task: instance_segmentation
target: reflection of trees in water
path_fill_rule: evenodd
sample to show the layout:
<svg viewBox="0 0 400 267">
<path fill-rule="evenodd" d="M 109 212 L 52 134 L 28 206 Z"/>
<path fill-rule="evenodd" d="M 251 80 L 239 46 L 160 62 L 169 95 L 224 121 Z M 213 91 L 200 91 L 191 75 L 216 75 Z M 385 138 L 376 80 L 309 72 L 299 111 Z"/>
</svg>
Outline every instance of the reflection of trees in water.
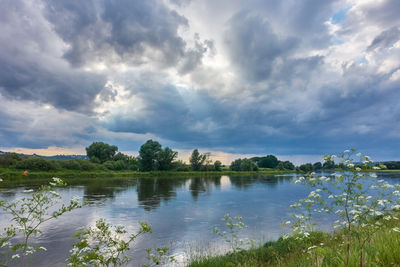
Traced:
<svg viewBox="0 0 400 267">
<path fill-rule="evenodd" d="M 122 192 L 126 190 L 130 187 L 136 185 L 136 180 L 125 180 L 111 179 L 109 180 L 97 180 L 88 182 L 84 184 L 84 196 L 86 201 L 91 202 L 97 202 L 100 200 L 104 200 L 108 198 L 114 198 L 117 193 Z"/>
<path fill-rule="evenodd" d="M 269 187 L 276 187 L 278 183 L 284 181 L 290 180 L 293 178 L 290 176 L 267 176 L 263 177 L 229 177 L 231 184 L 240 189 L 246 189 L 253 185 L 253 184 L 258 183 L 266 185 Z"/>
<path fill-rule="evenodd" d="M 171 178 L 146 178 L 138 180 L 137 189 L 138 199 L 139 203 L 143 205 L 145 210 L 149 211 L 158 207 L 162 200 L 166 202 L 176 197 L 176 188 L 181 186 L 185 184 L 186 179 Z"/>
<path fill-rule="evenodd" d="M 256 177 L 245 177 L 241 176 L 239 177 L 229 177 L 231 184 L 237 188 L 242 189 L 246 189 L 250 187 L 250 186 L 256 182 L 257 182 L 258 178 Z"/>
<path fill-rule="evenodd" d="M 7 190 L 1 191 L 1 188 L 0 191 L 1 192 L 0 195 L 2 198 L 8 198 L 15 197 L 16 193 L 16 191 Z"/>
<path fill-rule="evenodd" d="M 209 192 L 212 188 L 214 186 L 220 186 L 220 181 L 221 177 L 215 177 L 213 178 L 191 178 L 190 181 L 189 185 L 189 189 L 194 200 L 197 201 L 198 197 L 200 193 Z"/>
</svg>

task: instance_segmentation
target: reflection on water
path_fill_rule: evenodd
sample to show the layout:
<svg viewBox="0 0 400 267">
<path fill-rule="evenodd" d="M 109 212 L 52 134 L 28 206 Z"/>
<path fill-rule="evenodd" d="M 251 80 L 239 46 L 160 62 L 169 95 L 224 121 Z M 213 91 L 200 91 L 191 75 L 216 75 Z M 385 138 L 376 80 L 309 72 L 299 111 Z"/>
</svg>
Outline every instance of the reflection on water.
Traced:
<svg viewBox="0 0 400 267">
<path fill-rule="evenodd" d="M 76 232 L 78 228 L 92 226 L 97 219 L 104 218 L 111 223 L 125 225 L 129 231 L 134 232 L 138 230 L 138 221 L 146 221 L 152 225 L 153 233 L 138 239 L 135 245 L 135 249 L 131 251 L 135 266 L 145 263 L 145 248 L 166 246 L 170 247 L 173 254 L 183 262 L 189 257 L 194 245 L 197 251 L 213 247 L 213 252 L 224 248 L 224 243 L 211 231 L 215 226 L 222 227 L 221 218 L 227 213 L 243 216 L 245 222 L 249 227 L 243 232 L 243 236 L 266 240 L 275 239 L 287 231 L 280 226 L 281 222 L 289 218 L 289 205 L 301 198 L 306 196 L 310 190 L 302 186 L 291 183 L 294 175 L 259 177 L 223 177 L 169 178 L 119 179 L 114 178 L 97 180 L 76 181 L 68 187 L 57 189 L 66 202 L 74 196 L 84 197 L 90 204 L 43 226 L 43 233 L 38 244 L 48 248 L 48 252 L 39 254 L 33 259 L 32 266 L 64 266 L 66 258 L 74 240 L 71 236 Z M 22 196 L 25 186 L 9 188 L 0 193 L 0 199 L 10 200 Z M 400 183 L 400 174 L 381 174 L 381 178 Z M 9 218 L 0 213 L 0 225 L 1 229 L 10 223 Z"/>
</svg>

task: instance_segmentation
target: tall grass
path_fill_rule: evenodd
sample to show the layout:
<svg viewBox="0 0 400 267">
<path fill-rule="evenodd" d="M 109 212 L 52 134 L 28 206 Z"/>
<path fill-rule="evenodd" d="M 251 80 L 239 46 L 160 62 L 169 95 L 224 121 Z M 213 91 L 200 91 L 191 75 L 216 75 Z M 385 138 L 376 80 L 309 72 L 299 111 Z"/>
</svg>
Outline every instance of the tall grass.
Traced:
<svg viewBox="0 0 400 267">
<path fill-rule="evenodd" d="M 188 265 L 191 267 L 243 266 L 279 266 L 283 267 L 296 266 L 324 266 L 328 267 L 344 266 L 346 259 L 346 249 L 345 242 L 341 233 L 328 234 L 320 232 L 312 232 L 308 238 L 304 239 L 296 239 L 295 237 L 281 238 L 276 241 L 268 242 L 263 246 L 255 249 L 245 250 L 235 253 L 230 253 L 221 256 L 205 257 L 197 257 Z M 385 226 L 376 233 L 365 247 L 364 254 L 365 266 L 400 266 L 400 233 L 392 231 L 392 227 L 400 227 L 400 222 L 397 220 L 392 220 L 385 223 Z M 359 251 L 357 246 L 351 246 L 349 266 L 360 266 Z M 351 242 L 357 242 L 356 238 L 352 238 Z M 313 248 L 314 244 L 320 248 Z"/>
</svg>

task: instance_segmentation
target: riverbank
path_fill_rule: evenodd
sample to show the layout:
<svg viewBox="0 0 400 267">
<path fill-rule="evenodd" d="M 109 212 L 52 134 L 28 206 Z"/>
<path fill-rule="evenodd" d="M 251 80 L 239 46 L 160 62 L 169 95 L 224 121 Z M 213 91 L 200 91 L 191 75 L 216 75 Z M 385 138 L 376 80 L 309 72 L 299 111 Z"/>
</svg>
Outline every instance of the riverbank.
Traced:
<svg viewBox="0 0 400 267">
<path fill-rule="evenodd" d="M 312 232 L 308 238 L 301 240 L 293 237 L 281 238 L 276 241 L 268 242 L 262 247 L 245 250 L 235 253 L 230 253 L 221 256 L 205 257 L 195 258 L 189 265 L 189 267 L 206 267 L 239 266 L 283 266 L 287 267 L 296 266 L 346 266 L 346 243 L 341 232 L 330 234 L 319 232 Z M 376 233 L 366 245 L 363 251 L 365 262 L 364 266 L 400 266 L 400 233 L 392 230 L 395 227 L 400 227 L 400 220 L 386 221 L 384 226 Z M 356 238 L 351 239 L 349 266 L 360 266 L 359 251 Z"/>
<path fill-rule="evenodd" d="M 218 171 L 197 171 L 199 172 L 191 171 L 188 172 L 184 171 L 160 171 L 148 172 L 126 171 L 105 171 L 101 170 L 85 171 L 71 170 L 49 171 L 28 171 L 26 172 L 19 170 L 7 168 L 0 168 L 0 178 L 3 179 L 4 183 L 11 182 L 23 182 L 29 180 L 34 180 L 38 181 L 40 180 L 47 181 L 54 177 L 59 177 L 66 180 L 84 178 L 84 179 L 107 178 L 127 178 L 125 179 L 142 178 L 167 177 L 169 178 L 174 177 L 178 178 L 199 177 L 216 177 L 225 175 L 228 176 L 250 176 L 254 177 L 261 176 L 272 176 L 290 173 L 294 173 L 294 171 L 286 171 L 270 169 L 255 171 L 232 171 L 228 170 Z"/>
<path fill-rule="evenodd" d="M 263 169 L 256 171 L 233 171 L 229 170 L 215 171 L 157 171 L 145 172 L 131 171 L 93 170 L 89 171 L 77 170 L 66 170 L 68 169 L 51 171 L 24 171 L 11 168 L 0 168 L 0 178 L 3 179 L 3 184 L 11 183 L 15 184 L 28 182 L 33 180 L 36 182 L 48 182 L 53 177 L 60 177 L 68 182 L 68 180 L 85 179 L 102 179 L 113 178 L 124 179 L 147 178 L 180 178 L 203 177 L 217 177 L 221 176 L 242 177 L 259 177 L 280 175 L 294 173 L 298 173 L 294 170 Z M 400 170 L 384 170 L 365 170 L 365 172 L 397 173 L 400 173 Z M 341 169 L 333 170 L 340 173 Z"/>
</svg>

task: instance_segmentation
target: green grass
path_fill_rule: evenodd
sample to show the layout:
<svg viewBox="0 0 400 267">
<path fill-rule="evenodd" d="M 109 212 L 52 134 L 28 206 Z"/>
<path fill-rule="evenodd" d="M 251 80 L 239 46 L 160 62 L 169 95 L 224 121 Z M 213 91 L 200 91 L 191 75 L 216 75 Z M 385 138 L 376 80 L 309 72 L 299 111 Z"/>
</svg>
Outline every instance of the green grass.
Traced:
<svg viewBox="0 0 400 267">
<path fill-rule="evenodd" d="M 236 253 L 230 253 L 220 256 L 198 258 L 193 260 L 189 266 L 194 267 L 252 266 L 310 266 L 324 266 L 328 267 L 345 266 L 346 256 L 346 247 L 345 242 L 341 233 L 328 234 L 320 232 L 313 232 L 308 239 L 301 240 L 290 237 L 286 239 L 281 238 L 276 241 L 268 242 L 262 247 L 246 250 Z M 391 230 L 395 226 L 400 227 L 400 221 L 394 221 L 386 222 L 384 227 L 376 233 L 366 246 L 363 252 L 365 262 L 365 266 L 400 266 L 400 234 Z M 360 266 L 359 251 L 356 244 L 356 240 L 352 238 L 351 245 L 349 266 Z M 308 250 L 308 248 L 314 245 L 320 247 Z"/>
<path fill-rule="evenodd" d="M 183 171 L 160 171 L 148 172 L 126 171 L 96 170 L 90 171 L 70 170 L 40 171 L 29 171 L 27 176 L 23 175 L 23 170 L 19 170 L 10 168 L 0 168 L 0 176 L 3 180 L 3 184 L 12 184 L 25 183 L 34 180 L 37 182 L 48 182 L 53 177 L 58 177 L 68 182 L 71 180 L 82 179 L 107 178 L 129 179 L 142 178 L 155 178 L 153 177 L 162 178 L 181 178 L 204 177 L 218 177 L 223 175 L 232 176 L 242 176 L 240 177 L 249 176 L 256 177 L 277 175 L 287 173 L 290 171 L 284 171 L 269 169 L 248 172 L 244 171 L 231 171 L 227 170 L 219 171 L 197 172 L 191 171 L 187 172 Z"/>
</svg>

